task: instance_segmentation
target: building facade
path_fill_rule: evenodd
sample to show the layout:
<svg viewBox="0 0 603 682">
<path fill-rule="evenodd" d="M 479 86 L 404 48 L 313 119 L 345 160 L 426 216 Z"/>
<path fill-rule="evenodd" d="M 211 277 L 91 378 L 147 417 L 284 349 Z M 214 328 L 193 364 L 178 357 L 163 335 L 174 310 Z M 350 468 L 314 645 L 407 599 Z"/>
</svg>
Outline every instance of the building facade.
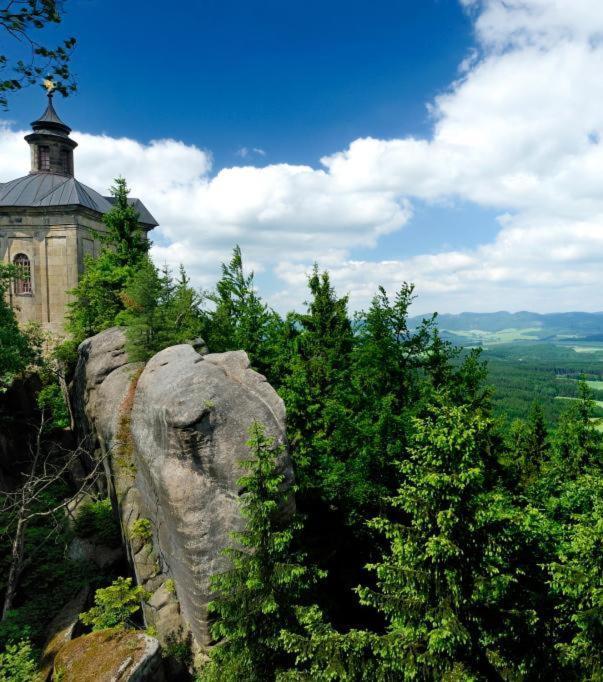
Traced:
<svg viewBox="0 0 603 682">
<path fill-rule="evenodd" d="M 98 256 L 99 244 L 95 234 L 105 230 L 101 217 L 112 207 L 112 197 L 106 197 L 76 180 L 74 174 L 74 151 L 78 144 L 70 137 L 71 130 L 58 116 L 53 106 L 52 93 L 48 93 L 48 107 L 41 117 L 32 123 L 32 132 L 25 137 L 31 151 L 31 169 L 28 175 L 0 185 L 0 261 L 16 265 L 20 274 L 11 285 L 8 295 L 10 304 L 21 323 L 31 321 L 39 323 L 48 331 L 58 334 L 63 334 L 66 309 L 69 300 L 69 291 L 75 287 L 82 272 L 87 255 Z M 142 230 L 147 232 L 158 224 L 139 199 L 129 199 L 139 213 Z"/>
</svg>

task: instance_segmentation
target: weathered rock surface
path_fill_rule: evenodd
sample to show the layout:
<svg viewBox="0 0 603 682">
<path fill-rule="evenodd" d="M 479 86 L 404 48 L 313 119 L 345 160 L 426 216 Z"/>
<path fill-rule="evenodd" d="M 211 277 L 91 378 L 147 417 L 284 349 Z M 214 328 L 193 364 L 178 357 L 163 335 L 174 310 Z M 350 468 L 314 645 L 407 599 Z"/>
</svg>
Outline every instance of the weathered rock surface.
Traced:
<svg viewBox="0 0 603 682">
<path fill-rule="evenodd" d="M 236 480 L 243 474 L 238 464 L 249 457 L 248 430 L 254 421 L 262 422 L 278 444 L 284 442 L 284 407 L 280 398 L 262 376 L 251 370 L 245 352 L 201 355 L 190 345 L 179 345 L 163 350 L 152 358 L 144 368 L 126 361 L 123 331 L 112 328 L 82 343 L 73 391 L 78 420 L 99 444 L 97 455 L 109 455 L 107 469 L 111 491 L 118 507 L 127 549 L 138 580 L 152 595 L 145 609 L 145 620 L 156 627 L 161 640 L 174 631 L 189 630 L 198 646 L 208 645 L 207 610 L 210 576 L 224 567 L 223 549 L 229 542 L 229 533 L 241 527 Z M 281 465 L 289 483 L 293 477 L 288 457 L 284 456 Z"/>
<path fill-rule="evenodd" d="M 114 630 L 116 629 L 90 633 L 72 640 L 63 646 L 55 658 L 54 675 L 63 682 L 165 682 L 165 677 L 163 673 L 159 644 L 158 640 L 138 631 Z"/>
</svg>

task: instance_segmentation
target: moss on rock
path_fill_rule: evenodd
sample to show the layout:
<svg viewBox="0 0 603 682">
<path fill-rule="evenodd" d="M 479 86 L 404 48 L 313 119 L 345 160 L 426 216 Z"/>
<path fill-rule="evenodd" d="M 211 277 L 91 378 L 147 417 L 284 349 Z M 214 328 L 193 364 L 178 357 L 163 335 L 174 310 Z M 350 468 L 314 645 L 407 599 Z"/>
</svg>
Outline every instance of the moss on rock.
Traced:
<svg viewBox="0 0 603 682">
<path fill-rule="evenodd" d="M 108 629 L 79 637 L 69 642 L 61 648 L 55 659 L 54 677 L 62 682 L 111 682 L 115 680 L 122 682 L 140 682 L 163 679 L 160 668 L 161 662 L 157 640 L 140 631 L 117 629 Z"/>
</svg>

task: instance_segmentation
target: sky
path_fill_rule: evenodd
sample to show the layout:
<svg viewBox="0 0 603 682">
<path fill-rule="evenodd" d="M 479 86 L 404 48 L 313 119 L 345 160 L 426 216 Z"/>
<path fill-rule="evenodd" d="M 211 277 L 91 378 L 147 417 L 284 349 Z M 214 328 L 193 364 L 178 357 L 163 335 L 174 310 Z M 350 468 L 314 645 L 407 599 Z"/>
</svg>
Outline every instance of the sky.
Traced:
<svg viewBox="0 0 603 682">
<path fill-rule="evenodd" d="M 300 307 L 305 299 L 307 275 L 315 261 L 329 271 L 339 294 L 349 294 L 351 309 L 366 307 L 380 284 L 393 294 L 404 280 L 416 283 L 414 312 L 603 310 L 600 294 L 603 277 L 603 4 L 598 0 L 309 0 L 183 0 L 172 13 L 167 3 L 106 0 L 66 0 L 64 23 L 48 37 L 75 35 L 79 41 L 72 62 L 79 92 L 65 100 L 57 97 L 56 107 L 79 143 L 75 161 L 77 179 L 105 193 L 115 177 L 122 174 L 161 224 L 151 235 L 156 263 L 183 264 L 198 287 L 211 287 L 235 243 L 241 245 L 247 268 L 254 269 L 260 292 L 279 311 Z M 9 112 L 0 113 L 0 183 L 28 172 L 28 149 L 22 137 L 45 106 L 42 91 L 34 87 L 12 97 Z"/>
</svg>

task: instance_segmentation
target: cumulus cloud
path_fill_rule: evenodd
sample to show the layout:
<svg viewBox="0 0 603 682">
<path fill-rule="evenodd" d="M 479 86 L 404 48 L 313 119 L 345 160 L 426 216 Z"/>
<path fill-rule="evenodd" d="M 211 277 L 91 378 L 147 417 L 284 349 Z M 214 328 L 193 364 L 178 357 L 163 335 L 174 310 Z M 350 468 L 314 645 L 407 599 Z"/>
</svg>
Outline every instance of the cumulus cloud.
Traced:
<svg viewBox="0 0 603 682">
<path fill-rule="evenodd" d="M 153 253 L 158 260 L 184 264 L 199 284 L 209 285 L 233 244 L 239 243 L 254 269 L 274 273 L 283 286 L 272 299 L 283 308 L 303 301 L 306 274 L 314 259 L 328 266 L 340 291 L 350 293 L 354 306 L 365 305 L 379 283 L 394 289 L 403 280 L 415 280 L 421 297 L 420 308 L 444 310 L 518 308 L 549 310 L 574 308 L 601 309 L 598 292 L 603 282 L 603 147 L 600 142 L 603 130 L 603 4 L 598 0 L 459 0 L 474 20 L 475 44 L 459 68 L 457 81 L 428 104 L 434 127 L 429 138 L 356 139 L 345 149 L 321 159 L 316 167 L 287 164 L 230 167 L 214 172 L 210 152 L 171 139 L 142 144 L 133 140 L 73 133 L 79 144 L 76 166 L 78 178 L 96 188 L 105 188 L 122 173 L 161 223 Z M 412 200 L 431 202 L 463 200 L 500 212 L 497 239 L 470 249 L 377 261 L 370 252 L 382 236 L 399 230 L 412 219 Z M 0 181 L 20 175 L 28 160 L 21 133 L 7 124 L 0 127 Z M 241 148 L 240 159 L 263 156 L 263 149 Z"/>
</svg>

